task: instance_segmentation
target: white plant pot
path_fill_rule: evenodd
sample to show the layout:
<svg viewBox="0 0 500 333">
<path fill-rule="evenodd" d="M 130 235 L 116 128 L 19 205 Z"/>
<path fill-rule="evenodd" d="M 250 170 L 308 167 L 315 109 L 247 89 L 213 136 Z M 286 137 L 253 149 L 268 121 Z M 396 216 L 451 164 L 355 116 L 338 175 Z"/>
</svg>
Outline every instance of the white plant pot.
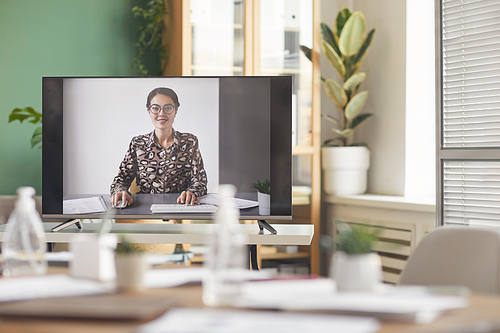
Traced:
<svg viewBox="0 0 500 333">
<path fill-rule="evenodd" d="M 259 192 L 258 193 L 259 214 L 262 215 L 270 215 L 270 205 L 271 207 L 270 200 L 270 194 L 266 194 Z"/>
<path fill-rule="evenodd" d="M 120 254 L 115 257 L 116 275 L 116 280 L 118 289 L 125 291 L 140 292 L 145 290 L 144 279 L 144 275 L 148 268 L 146 253 L 133 253 L 131 254 Z"/>
<path fill-rule="evenodd" d="M 376 253 L 358 254 L 350 255 L 344 252 L 338 251 L 333 254 L 330 270 L 330 276 L 335 280 L 338 291 L 374 291 L 379 287 L 382 281 L 382 268 L 380 256 Z"/>
<path fill-rule="evenodd" d="M 322 147 L 322 154 L 323 180 L 323 188 L 325 193 L 333 195 L 353 195 L 365 193 L 367 188 L 367 174 L 370 164 L 370 150 L 362 146 L 356 146 L 352 147 Z"/>
</svg>

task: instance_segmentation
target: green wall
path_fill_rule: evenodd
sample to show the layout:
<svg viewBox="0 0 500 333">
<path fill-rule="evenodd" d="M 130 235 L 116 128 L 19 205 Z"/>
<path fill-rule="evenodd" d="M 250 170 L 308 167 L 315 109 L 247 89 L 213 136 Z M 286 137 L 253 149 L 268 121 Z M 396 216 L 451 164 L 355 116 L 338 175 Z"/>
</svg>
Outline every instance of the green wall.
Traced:
<svg viewBox="0 0 500 333">
<path fill-rule="evenodd" d="M 131 0 L 0 0 L 0 195 L 12 195 L 19 186 L 28 185 L 36 187 L 37 194 L 41 194 L 41 149 L 31 149 L 29 142 L 33 131 L 36 126 L 30 123 L 8 122 L 8 116 L 13 108 L 30 106 L 41 112 L 41 92 L 42 76 L 113 76 L 132 75 L 133 71 L 130 65 L 135 54 L 134 41 L 136 35 L 137 21 L 131 13 L 131 7 L 144 2 Z"/>
</svg>

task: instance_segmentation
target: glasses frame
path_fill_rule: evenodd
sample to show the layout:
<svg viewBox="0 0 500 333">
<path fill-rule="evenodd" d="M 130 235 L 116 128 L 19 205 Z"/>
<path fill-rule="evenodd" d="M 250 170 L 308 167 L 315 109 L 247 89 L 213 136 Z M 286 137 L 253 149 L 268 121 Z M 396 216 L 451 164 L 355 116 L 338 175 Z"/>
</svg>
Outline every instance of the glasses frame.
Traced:
<svg viewBox="0 0 500 333">
<path fill-rule="evenodd" d="M 161 111 L 167 115 L 173 114 L 176 109 L 176 107 L 172 104 L 165 104 L 162 108 L 160 105 L 156 104 L 153 104 L 148 107 L 148 111 L 151 113 L 156 115 L 161 113 Z M 161 109 L 157 112 L 154 112 L 152 109 L 153 106 L 156 106 L 160 108 Z M 166 107 L 172 107 L 172 110 L 169 112 L 166 111 Z"/>
</svg>

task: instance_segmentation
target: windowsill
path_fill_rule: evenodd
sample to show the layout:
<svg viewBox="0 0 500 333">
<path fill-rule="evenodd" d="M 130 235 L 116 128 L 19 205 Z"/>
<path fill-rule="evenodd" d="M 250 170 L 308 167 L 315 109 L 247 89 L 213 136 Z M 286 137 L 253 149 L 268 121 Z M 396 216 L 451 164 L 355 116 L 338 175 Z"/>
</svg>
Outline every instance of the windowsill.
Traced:
<svg viewBox="0 0 500 333">
<path fill-rule="evenodd" d="M 371 194 L 354 195 L 344 196 L 336 196 L 323 194 L 323 202 L 327 204 L 343 204 L 348 205 L 368 207 L 390 209 L 422 212 L 435 213 L 436 209 L 435 205 L 436 199 L 435 197 L 413 197 L 395 196 Z"/>
</svg>

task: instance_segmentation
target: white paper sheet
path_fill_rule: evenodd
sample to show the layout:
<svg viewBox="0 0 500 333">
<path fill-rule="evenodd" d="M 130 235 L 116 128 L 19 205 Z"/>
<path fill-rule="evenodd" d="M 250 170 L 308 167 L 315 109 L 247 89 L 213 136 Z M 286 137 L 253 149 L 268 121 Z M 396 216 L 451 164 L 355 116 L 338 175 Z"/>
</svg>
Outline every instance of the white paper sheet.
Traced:
<svg viewBox="0 0 500 333">
<path fill-rule="evenodd" d="M 94 213 L 98 213 L 105 212 L 107 209 L 106 205 L 101 197 L 89 197 L 91 198 L 68 199 L 63 201 L 63 214 L 79 214 Z"/>
<path fill-rule="evenodd" d="M 234 198 L 235 205 L 240 209 L 244 209 L 249 208 L 256 207 L 258 206 L 258 202 L 253 200 L 242 199 L 238 198 Z M 207 194 L 207 195 L 200 197 L 200 203 L 216 205 L 218 205 L 220 201 L 218 195 L 214 194 Z"/>
<path fill-rule="evenodd" d="M 85 279 L 80 279 L 61 274 L 56 274 L 52 275 L 32 276 L 10 277 L 0 278 L 0 302 L 17 301 L 44 298 L 63 297 L 91 295 L 107 293 L 114 290 L 110 287 L 96 281 Z"/>
<path fill-rule="evenodd" d="M 270 333 L 285 332 L 289 333 L 318 332 L 334 332 L 367 333 L 377 332 L 380 328 L 380 323 L 374 318 L 311 314 L 254 311 L 236 310 L 176 308 L 168 311 L 162 316 L 140 327 L 136 332 L 143 333 L 237 333 Z"/>
<path fill-rule="evenodd" d="M 426 292 L 421 289 L 417 292 L 413 289 L 397 288 L 385 289 L 379 292 L 334 292 L 328 282 L 320 282 L 327 279 L 307 279 L 303 280 L 276 282 L 275 288 L 270 288 L 270 282 L 248 282 L 243 289 L 244 292 L 236 306 L 248 308 L 295 310 L 325 310 L 334 313 L 353 314 L 378 317 L 385 320 L 420 323 L 427 323 L 432 321 L 445 310 L 467 307 L 469 298 L 462 296 L 439 295 Z M 293 288 L 287 285 L 293 283 Z"/>
</svg>

